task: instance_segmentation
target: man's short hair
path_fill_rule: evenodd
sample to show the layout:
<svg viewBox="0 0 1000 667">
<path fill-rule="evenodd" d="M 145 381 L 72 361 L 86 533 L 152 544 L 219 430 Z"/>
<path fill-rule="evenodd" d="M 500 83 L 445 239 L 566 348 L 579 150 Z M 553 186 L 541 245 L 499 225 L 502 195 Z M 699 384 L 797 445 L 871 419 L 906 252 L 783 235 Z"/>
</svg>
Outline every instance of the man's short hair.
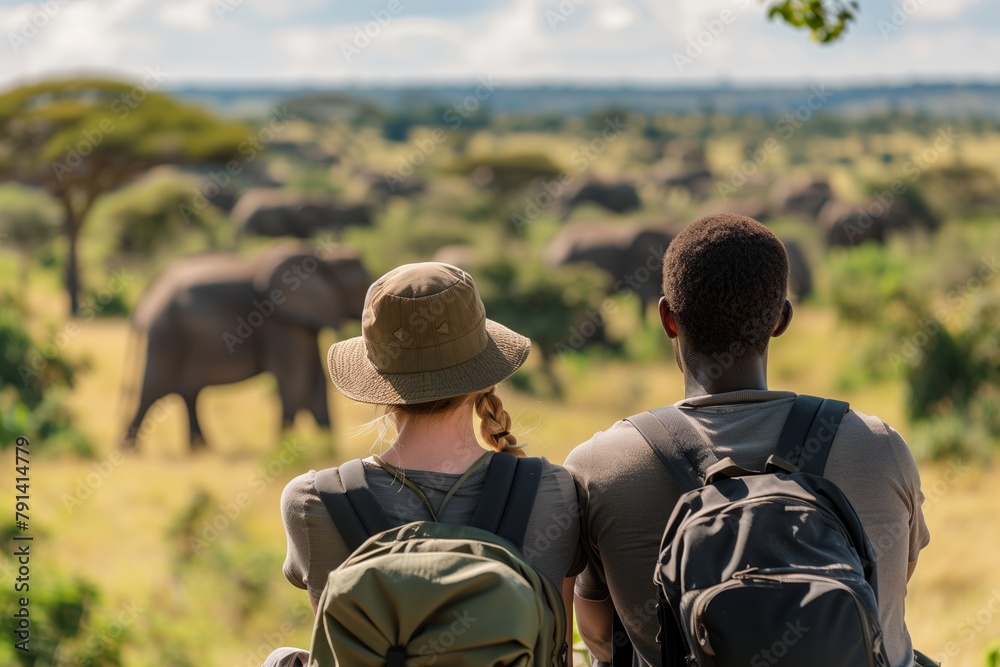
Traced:
<svg viewBox="0 0 1000 667">
<path fill-rule="evenodd" d="M 704 217 L 692 223 L 673 239 L 663 258 L 663 293 L 679 327 L 683 329 L 693 350 L 705 354 L 730 352 L 737 358 L 751 350 L 761 354 L 765 351 L 786 299 L 788 275 L 788 260 L 783 244 L 768 228 L 753 219 L 739 215 L 723 213 Z"/>
</svg>

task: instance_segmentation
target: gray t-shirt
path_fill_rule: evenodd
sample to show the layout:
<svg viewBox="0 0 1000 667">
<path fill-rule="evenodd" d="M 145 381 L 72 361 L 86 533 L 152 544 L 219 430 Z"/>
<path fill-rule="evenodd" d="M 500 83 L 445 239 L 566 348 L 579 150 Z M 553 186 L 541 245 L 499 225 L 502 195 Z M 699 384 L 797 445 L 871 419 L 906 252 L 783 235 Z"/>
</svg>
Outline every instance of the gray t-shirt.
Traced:
<svg viewBox="0 0 1000 667">
<path fill-rule="evenodd" d="M 589 557 L 586 570 L 577 578 L 576 591 L 582 598 L 594 600 L 612 599 L 644 665 L 658 665 L 656 590 L 652 578 L 663 530 L 679 495 L 671 477 L 642 437 L 629 422 L 620 421 L 574 449 L 564 464 L 577 481 L 583 518 L 584 545 Z M 921 509 L 923 499 L 917 467 L 904 440 L 881 420 L 852 410 L 845 416 L 835 438 L 824 476 L 838 485 L 857 512 L 877 555 L 880 619 L 891 666 L 906 667 L 912 664 L 912 646 L 903 617 L 908 565 L 930 541 Z M 720 459 L 729 456 L 740 466 L 760 470 L 773 449 L 796 394 L 785 392 L 748 390 L 685 399 L 675 404 L 689 423 L 713 444 L 713 453 Z"/>
<path fill-rule="evenodd" d="M 317 471 L 312 470 L 289 481 L 281 497 L 281 511 L 287 538 L 287 554 L 283 569 L 285 577 L 298 588 L 306 589 L 314 600 L 318 600 L 330 572 L 340 565 L 350 554 L 319 497 L 314 484 Z M 560 589 L 565 576 L 574 576 L 582 570 L 585 560 L 580 541 L 579 511 L 574 481 L 566 470 L 543 459 L 543 475 L 525 535 L 524 554 L 527 560 Z M 432 520 L 430 513 L 416 494 L 383 469 L 371 457 L 364 460 L 366 482 L 392 520 L 400 525 L 413 521 Z M 485 464 L 466 480 L 450 499 L 439 519 L 443 523 L 463 525 L 470 523 L 480 498 L 486 476 Z M 462 475 L 427 471 L 405 470 L 406 479 L 422 490 L 433 507 L 439 508 L 444 496 Z"/>
</svg>

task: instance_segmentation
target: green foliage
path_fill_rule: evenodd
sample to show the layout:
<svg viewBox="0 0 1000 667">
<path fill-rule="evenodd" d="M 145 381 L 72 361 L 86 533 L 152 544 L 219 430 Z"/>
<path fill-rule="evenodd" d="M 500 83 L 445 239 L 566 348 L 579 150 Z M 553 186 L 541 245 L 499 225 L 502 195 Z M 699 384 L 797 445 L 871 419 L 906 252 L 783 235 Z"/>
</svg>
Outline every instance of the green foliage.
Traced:
<svg viewBox="0 0 1000 667">
<path fill-rule="evenodd" d="M 1000 667 L 1000 641 L 993 641 L 987 648 L 985 661 L 986 663 L 986 667 Z"/>
<path fill-rule="evenodd" d="M 73 426 L 69 414 L 60 402 L 66 390 L 73 386 L 75 367 L 64 359 L 55 343 L 59 336 L 54 336 L 48 343 L 40 345 L 32 339 L 21 323 L 24 313 L 9 295 L 0 300 L 0 448 L 11 447 L 17 436 L 25 436 L 34 442 L 45 442 L 42 451 L 69 449 L 86 454 L 89 450 L 86 440 Z"/>
<path fill-rule="evenodd" d="M 69 576 L 58 570 L 46 568 L 44 577 L 31 577 L 28 591 L 16 591 L 12 585 L 0 586 L 0 631 L 5 639 L 0 645 L 0 664 L 24 667 L 67 667 L 85 665 L 89 667 L 118 667 L 122 665 L 121 646 L 129 630 L 105 623 L 97 611 L 101 597 L 97 586 L 86 579 Z M 17 650 L 14 645 L 17 619 L 13 616 L 22 608 L 18 601 L 25 596 L 29 599 L 28 610 L 31 630 L 29 652 Z M 15 571 L 17 565 L 12 557 L 3 556 L 0 560 L 0 569 Z M 13 553 L 15 544 L 11 541 L 4 545 L 4 554 Z"/>
<path fill-rule="evenodd" d="M 902 304 L 905 308 L 918 301 L 918 297 L 912 291 L 912 265 L 903 258 L 874 244 L 863 244 L 858 247 L 832 255 L 829 259 L 830 289 L 830 299 L 838 315 L 842 320 L 853 323 L 884 324 L 890 316 L 889 307 L 894 304 Z"/>
<path fill-rule="evenodd" d="M 110 222 L 116 238 L 116 249 L 123 253 L 147 258 L 161 251 L 175 249 L 185 236 L 193 232 L 199 232 L 205 235 L 208 247 L 215 247 L 218 243 L 222 217 L 213 206 L 200 207 L 196 198 L 197 180 L 179 175 L 168 175 L 143 180 L 109 196 L 104 212 Z"/>
<path fill-rule="evenodd" d="M 772 19 L 777 17 L 796 28 L 809 30 L 812 39 L 820 43 L 831 43 L 838 40 L 851 22 L 855 21 L 860 4 L 852 0 L 847 1 L 839 0 L 782 0 L 768 7 L 768 17 Z"/>
<path fill-rule="evenodd" d="M 988 458 L 991 448 L 991 438 L 980 425 L 969 425 L 965 417 L 955 414 L 947 414 L 921 422 L 913 427 L 908 443 L 916 460 L 942 460 L 954 458 L 963 459 L 984 460 Z"/>
<path fill-rule="evenodd" d="M 937 213 L 943 217 L 955 219 L 964 219 L 985 213 L 993 213 L 1000 204 L 1000 183 L 995 173 L 987 168 L 957 164 L 939 167 L 929 170 L 921 175 L 920 186 L 922 191 L 926 192 L 927 198 Z"/>
<path fill-rule="evenodd" d="M 217 120 L 210 112 L 154 91 L 159 81 L 153 77 L 143 86 L 108 80 L 80 78 L 50 81 L 19 87 L 0 95 L 0 179 L 12 179 L 41 188 L 61 200 L 64 208 L 63 229 L 70 243 L 66 284 L 72 314 L 78 311 L 80 286 L 76 247 L 79 231 L 96 199 L 104 193 L 122 185 L 156 165 L 222 162 L 238 157 L 238 146 L 250 136 L 249 128 L 240 123 Z"/>
<path fill-rule="evenodd" d="M 474 176 L 478 181 L 485 183 L 503 192 L 507 192 L 515 188 L 526 185 L 537 179 L 551 177 L 559 174 L 563 170 L 548 155 L 532 153 L 519 153 L 503 154 L 494 154 L 462 157 L 449 166 L 448 171 Z"/>
<path fill-rule="evenodd" d="M 24 277 L 32 259 L 44 247 L 57 237 L 59 232 L 58 210 L 53 201 L 36 191 L 16 185 L 5 185 L 0 188 L 0 247 L 9 245 L 18 249 L 24 256 L 22 275 Z"/>
<path fill-rule="evenodd" d="M 544 371 L 558 394 L 560 389 L 554 377 L 551 362 L 558 353 L 579 348 L 588 337 L 580 334 L 579 329 L 588 313 L 600 312 L 600 297 L 605 293 L 607 278 L 593 269 L 581 267 L 568 267 L 553 269 L 536 264 L 520 262 L 512 255 L 501 255 L 476 268 L 475 276 L 489 317 L 530 338 L 541 353 Z"/>
</svg>

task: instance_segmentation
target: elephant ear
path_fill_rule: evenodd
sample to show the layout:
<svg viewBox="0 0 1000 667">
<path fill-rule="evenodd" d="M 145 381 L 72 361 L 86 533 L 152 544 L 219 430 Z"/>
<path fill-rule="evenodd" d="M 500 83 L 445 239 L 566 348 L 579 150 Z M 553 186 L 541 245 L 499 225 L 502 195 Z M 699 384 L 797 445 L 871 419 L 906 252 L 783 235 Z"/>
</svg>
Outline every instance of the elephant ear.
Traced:
<svg viewBox="0 0 1000 667">
<path fill-rule="evenodd" d="M 259 292 L 266 292 L 273 288 L 282 286 L 281 278 L 288 271 L 298 267 L 302 270 L 304 263 L 307 267 L 320 260 L 316 255 L 313 248 L 309 244 L 292 242 L 273 247 L 258 258 L 253 278 L 253 286 Z"/>
</svg>

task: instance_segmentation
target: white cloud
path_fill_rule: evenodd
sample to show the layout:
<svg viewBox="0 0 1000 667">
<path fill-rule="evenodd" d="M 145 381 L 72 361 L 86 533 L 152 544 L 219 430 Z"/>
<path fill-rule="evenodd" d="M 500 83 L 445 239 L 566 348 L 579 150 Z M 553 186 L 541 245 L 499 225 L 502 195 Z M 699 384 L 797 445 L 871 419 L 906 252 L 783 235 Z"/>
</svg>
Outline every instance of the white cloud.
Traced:
<svg viewBox="0 0 1000 667">
<path fill-rule="evenodd" d="M 196 31 L 204 31 L 212 28 L 216 23 L 216 18 L 211 3 L 204 0 L 174 0 L 160 6 L 157 12 L 157 18 L 165 25 Z"/>
<path fill-rule="evenodd" d="M 982 0 L 923 0 L 919 7 L 914 13 L 914 18 L 918 19 L 939 20 L 950 20 L 958 17 L 968 9 L 973 6 L 979 4 Z M 900 7 L 902 3 L 897 2 L 896 5 Z"/>
<path fill-rule="evenodd" d="M 605 3 L 597 12 L 596 20 L 598 25 L 602 28 L 611 31 L 619 31 L 628 27 L 633 24 L 636 18 L 634 10 L 626 6 Z"/>
</svg>

